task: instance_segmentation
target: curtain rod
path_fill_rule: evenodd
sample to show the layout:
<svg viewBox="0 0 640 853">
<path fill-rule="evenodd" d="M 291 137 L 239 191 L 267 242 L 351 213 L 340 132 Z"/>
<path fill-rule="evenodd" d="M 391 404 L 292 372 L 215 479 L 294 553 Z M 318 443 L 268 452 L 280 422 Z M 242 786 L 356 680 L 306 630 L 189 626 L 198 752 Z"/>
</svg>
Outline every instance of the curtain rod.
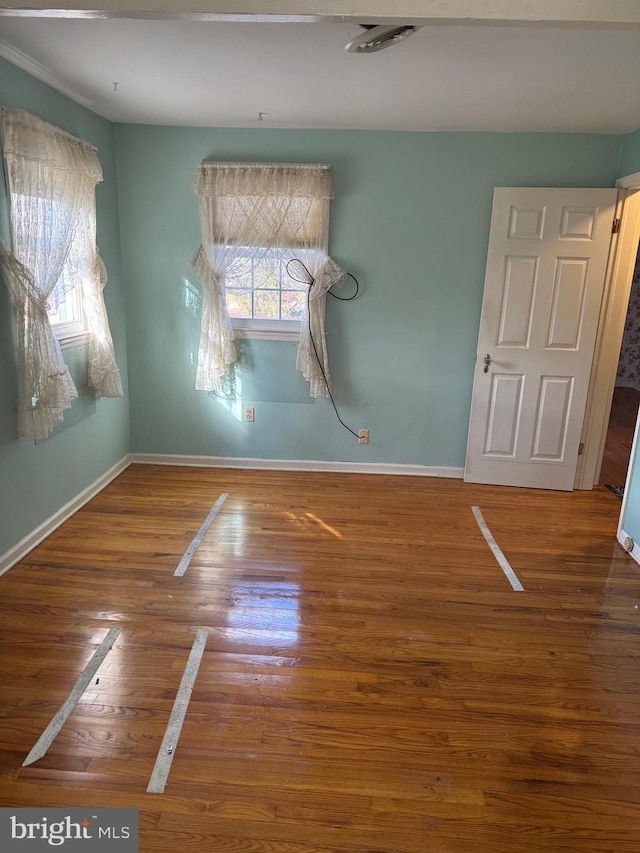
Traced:
<svg viewBox="0 0 640 853">
<path fill-rule="evenodd" d="M 298 163 L 282 162 L 278 163 L 268 162 L 254 162 L 232 161 L 203 160 L 199 165 L 203 166 L 244 167 L 289 167 L 307 169 L 318 169 L 329 170 L 332 168 L 330 164 L 312 163 Z"/>
</svg>

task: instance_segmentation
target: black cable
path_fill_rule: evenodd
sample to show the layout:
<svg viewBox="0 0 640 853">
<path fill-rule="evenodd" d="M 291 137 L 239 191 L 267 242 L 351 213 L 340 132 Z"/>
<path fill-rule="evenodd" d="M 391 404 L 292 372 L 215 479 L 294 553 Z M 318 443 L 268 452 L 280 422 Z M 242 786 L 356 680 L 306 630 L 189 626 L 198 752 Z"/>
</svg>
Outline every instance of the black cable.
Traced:
<svg viewBox="0 0 640 853">
<path fill-rule="evenodd" d="M 329 295 L 341 301 L 350 301 L 356 298 L 358 294 L 359 290 L 359 283 L 356 277 L 352 274 L 348 272 L 345 272 L 345 276 L 346 275 L 353 279 L 356 285 L 356 289 L 352 296 L 346 297 L 337 296 L 336 294 L 332 293 L 330 289 L 327 291 Z"/>
<path fill-rule="evenodd" d="M 355 437 L 359 439 L 359 434 L 352 430 L 341 418 L 336 404 L 316 346 L 311 327 L 310 300 L 311 291 L 315 283 L 315 279 L 311 274 L 309 270 L 301 260 L 297 258 L 293 258 L 288 261 L 285 267 L 287 273 L 293 280 L 304 284 L 308 284 L 307 297 L 307 309 L 308 329 L 315 356 L 327 389 L 331 401 L 337 418 L 343 427 Z M 350 301 L 358 295 L 359 287 L 359 283 L 355 276 L 350 273 L 345 273 L 355 281 L 356 289 L 355 293 L 349 297 L 339 297 L 332 293 L 330 289 L 327 292 L 333 297 L 342 301 Z M 308 281 L 291 274 L 289 267 L 294 262 L 298 263 L 305 272 L 308 277 Z"/>
</svg>

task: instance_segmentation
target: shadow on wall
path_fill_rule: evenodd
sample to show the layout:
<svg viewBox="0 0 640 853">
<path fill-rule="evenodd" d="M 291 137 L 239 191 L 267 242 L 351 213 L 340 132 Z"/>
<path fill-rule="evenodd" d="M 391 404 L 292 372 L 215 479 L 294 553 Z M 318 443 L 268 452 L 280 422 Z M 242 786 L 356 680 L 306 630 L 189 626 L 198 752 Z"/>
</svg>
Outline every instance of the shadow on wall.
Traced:
<svg viewBox="0 0 640 853">
<path fill-rule="evenodd" d="M 96 414 L 96 398 L 94 390 L 88 385 L 88 354 L 86 344 L 64 350 L 63 355 L 71 376 L 78 392 L 78 397 L 72 401 L 71 408 L 66 410 L 64 414 L 64 421 L 54 429 L 52 435 L 57 435 L 62 431 Z"/>
</svg>

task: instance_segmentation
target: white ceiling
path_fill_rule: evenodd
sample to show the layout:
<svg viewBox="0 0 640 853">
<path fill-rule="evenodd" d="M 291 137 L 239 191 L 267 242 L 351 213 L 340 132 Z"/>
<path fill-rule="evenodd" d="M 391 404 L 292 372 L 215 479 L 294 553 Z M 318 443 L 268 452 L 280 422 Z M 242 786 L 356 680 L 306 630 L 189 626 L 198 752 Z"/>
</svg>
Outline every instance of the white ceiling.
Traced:
<svg viewBox="0 0 640 853">
<path fill-rule="evenodd" d="M 474 25 L 427 25 L 403 43 L 370 55 L 347 54 L 343 46 L 361 30 L 356 24 L 237 21 L 33 18 L 0 16 L 0 54 L 112 121 L 171 125 L 300 128 L 351 128 L 400 130 L 559 131 L 625 133 L 640 127 L 640 29 Z"/>
</svg>

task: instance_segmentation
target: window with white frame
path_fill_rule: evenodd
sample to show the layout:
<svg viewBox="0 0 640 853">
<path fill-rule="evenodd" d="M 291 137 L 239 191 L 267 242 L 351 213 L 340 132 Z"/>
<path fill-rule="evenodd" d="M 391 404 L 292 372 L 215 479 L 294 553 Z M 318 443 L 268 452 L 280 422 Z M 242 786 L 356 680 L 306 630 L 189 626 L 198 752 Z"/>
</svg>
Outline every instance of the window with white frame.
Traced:
<svg viewBox="0 0 640 853">
<path fill-rule="evenodd" d="M 246 247 L 246 254 L 239 259 L 237 275 L 227 283 L 225 288 L 227 308 L 234 327 L 239 329 L 252 327 L 244 321 L 256 321 L 254 327 L 269 330 L 271 321 L 277 322 L 280 329 L 285 330 L 283 323 L 294 323 L 296 333 L 304 314 L 308 285 L 289 275 L 287 267 L 287 260 L 276 251 L 268 251 L 256 258 L 250 247 Z"/>
<path fill-rule="evenodd" d="M 74 282 L 64 282 L 67 286 L 63 289 L 59 299 L 55 301 L 49 300 L 47 304 L 47 312 L 49 320 L 59 340 L 63 343 L 72 338 L 76 339 L 80 335 L 86 335 L 87 331 L 82 310 L 79 291 Z"/>
<path fill-rule="evenodd" d="M 311 383 L 311 396 L 327 396 L 330 386 L 324 328 L 326 291 L 345 274 L 327 255 L 329 203 L 334 194 L 330 167 L 322 164 L 275 164 L 206 162 L 200 163 L 192 189 L 200 198 L 202 244 L 192 260 L 202 288 L 201 332 L 195 388 L 216 392 L 223 388 L 237 356 L 234 339 L 237 334 L 261 337 L 288 335 L 299 340 L 297 367 Z"/>
<path fill-rule="evenodd" d="M 82 228 L 76 227 L 70 237 L 57 281 L 46 300 L 45 305 L 50 325 L 63 348 L 87 342 L 89 335 L 82 297 L 82 283 L 91 273 L 91 249 Z M 49 198 L 36 195 L 14 192 L 11 197 L 12 209 L 18 212 L 13 220 L 20 227 L 19 223 L 37 219 L 39 227 L 32 229 L 30 242 L 34 253 L 41 256 L 58 240 L 58 235 L 70 229 L 68 223 L 72 221 L 73 211 L 68 209 L 74 203 L 63 198 Z M 95 212 L 91 210 L 95 205 L 92 195 L 86 195 L 82 207 L 90 207 L 82 215 L 95 216 Z M 21 242 L 18 235 L 13 242 Z"/>
<path fill-rule="evenodd" d="M 18 402 L 18 436 L 29 439 L 45 439 L 63 419 L 63 414 L 78 394 L 62 355 L 59 339 L 76 342 L 80 333 L 87 341 L 88 383 L 98 397 L 119 397 L 124 393 L 117 365 L 103 295 L 107 274 L 96 244 L 96 219 L 95 186 L 102 178 L 102 170 L 94 146 L 24 111 L 1 109 L 0 126 L 10 208 L 12 247 L 0 242 L 0 259 L 13 302 L 17 328 Z"/>
</svg>

